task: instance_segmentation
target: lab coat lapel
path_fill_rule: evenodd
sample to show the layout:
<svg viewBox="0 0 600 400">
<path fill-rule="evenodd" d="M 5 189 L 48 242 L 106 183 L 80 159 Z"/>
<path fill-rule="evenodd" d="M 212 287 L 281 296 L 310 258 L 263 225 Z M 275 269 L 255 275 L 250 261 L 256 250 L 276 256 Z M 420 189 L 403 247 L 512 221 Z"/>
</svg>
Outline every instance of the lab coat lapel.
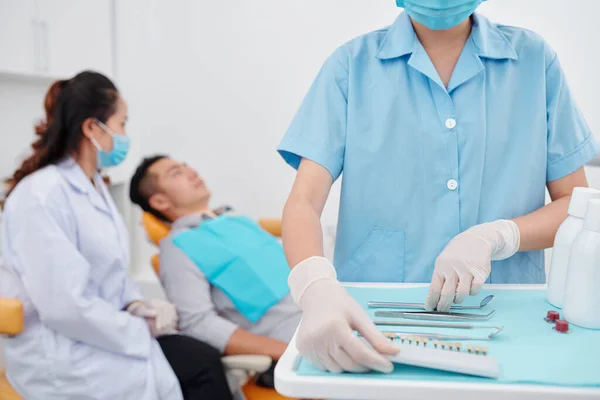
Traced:
<svg viewBox="0 0 600 400">
<path fill-rule="evenodd" d="M 93 188 L 93 190 L 88 193 L 91 202 L 94 206 L 95 208 L 104 213 L 112 219 L 113 217 L 107 203 L 96 189 L 97 188 Z"/>
<path fill-rule="evenodd" d="M 94 207 L 110 217 L 110 211 L 108 205 L 101 196 L 78 164 L 71 158 L 69 158 L 59 164 L 58 167 L 61 174 L 74 189 L 81 193 L 85 194 Z"/>
<path fill-rule="evenodd" d="M 100 174 L 95 175 L 95 181 L 102 195 L 106 200 L 106 204 L 108 205 L 109 213 L 118 235 L 120 245 L 125 258 L 128 263 L 129 254 L 128 233 L 125 225 L 123 221 L 120 217 L 120 213 L 115 204 L 109 191 Z"/>
</svg>

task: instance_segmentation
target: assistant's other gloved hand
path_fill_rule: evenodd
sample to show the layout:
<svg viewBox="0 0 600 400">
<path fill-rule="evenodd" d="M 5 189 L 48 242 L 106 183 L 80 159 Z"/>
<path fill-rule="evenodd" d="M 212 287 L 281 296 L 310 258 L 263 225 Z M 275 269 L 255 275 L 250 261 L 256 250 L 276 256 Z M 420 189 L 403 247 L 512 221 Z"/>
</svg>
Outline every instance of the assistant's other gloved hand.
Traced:
<svg viewBox="0 0 600 400">
<path fill-rule="evenodd" d="M 469 294 L 476 295 L 481 289 L 484 283 L 491 273 L 491 261 L 509 258 L 518 251 L 520 243 L 520 233 L 516 223 L 509 220 L 499 220 L 474 226 L 452 239 L 436 260 L 433 275 L 425 305 L 427 310 L 448 311 L 453 303 L 461 303 Z"/>
<path fill-rule="evenodd" d="M 291 272 L 288 281 L 293 299 L 303 312 L 303 317 L 298 331 L 297 344 L 299 352 L 317 368 L 336 373 L 344 371 L 361 372 L 371 369 L 383 372 L 392 372 L 393 364 L 381 354 L 395 355 L 399 351 L 377 329 L 366 313 L 337 280 L 336 272 L 333 265 L 324 257 L 311 257 L 297 265 Z M 353 329 L 357 331 L 371 344 L 372 348 L 363 342 L 354 334 Z"/>
<path fill-rule="evenodd" d="M 137 301 L 130 304 L 126 310 L 133 315 L 144 318 L 150 327 L 151 332 L 154 337 L 175 333 L 177 331 L 178 317 L 176 309 L 174 305 L 168 302 L 160 300 L 150 300 L 146 301 Z"/>
</svg>

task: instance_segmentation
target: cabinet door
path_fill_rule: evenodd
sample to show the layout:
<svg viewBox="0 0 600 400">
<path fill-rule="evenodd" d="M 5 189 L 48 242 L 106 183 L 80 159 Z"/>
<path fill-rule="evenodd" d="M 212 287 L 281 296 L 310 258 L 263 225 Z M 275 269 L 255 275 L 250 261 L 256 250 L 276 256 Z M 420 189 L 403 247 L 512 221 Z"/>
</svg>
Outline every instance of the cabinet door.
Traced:
<svg viewBox="0 0 600 400">
<path fill-rule="evenodd" d="M 40 55 L 39 42 L 36 44 L 36 34 L 41 28 L 36 21 L 36 12 L 34 0 L 0 0 L 0 72 L 4 72 L 24 74 L 31 74 L 36 72 L 36 66 L 40 68 Z"/>
<path fill-rule="evenodd" d="M 112 76 L 112 34 L 113 30 L 112 17 L 112 0 L 38 0 L 39 4 L 43 43 L 43 57 L 47 73 L 52 76 L 70 77 L 84 70 L 92 70 Z"/>
</svg>

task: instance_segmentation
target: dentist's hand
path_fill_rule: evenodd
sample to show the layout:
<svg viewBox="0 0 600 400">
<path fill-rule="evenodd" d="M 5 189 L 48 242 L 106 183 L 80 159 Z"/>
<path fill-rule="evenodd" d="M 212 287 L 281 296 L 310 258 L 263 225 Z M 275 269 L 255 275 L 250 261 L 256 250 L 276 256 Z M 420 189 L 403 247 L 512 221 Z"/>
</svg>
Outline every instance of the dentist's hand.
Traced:
<svg viewBox="0 0 600 400">
<path fill-rule="evenodd" d="M 427 310 L 448 311 L 453 303 L 461 303 L 469 295 L 476 295 L 481 289 L 484 283 L 491 273 L 491 261 L 509 258 L 518 251 L 520 243 L 520 232 L 515 222 L 508 220 L 498 220 L 493 222 L 474 226 L 453 238 L 439 256 L 436 261 L 428 296 L 425 304 Z"/>
<path fill-rule="evenodd" d="M 366 313 L 337 280 L 335 269 L 325 257 L 312 257 L 300 263 L 291 271 L 288 281 L 293 299 L 303 312 L 303 317 L 298 331 L 297 346 L 300 353 L 319 369 L 337 373 L 344 371 L 361 372 L 371 369 L 383 372 L 391 372 L 394 365 L 381 354 L 395 355 L 399 351 L 381 333 L 375 326 Z M 372 348 L 363 342 L 354 334 L 353 329 L 357 331 L 371 344 Z"/>
<path fill-rule="evenodd" d="M 134 302 L 127 307 L 127 311 L 133 315 L 144 318 L 148 324 L 152 334 L 155 337 L 161 336 L 167 334 L 171 334 L 177 332 L 178 317 L 176 309 L 174 305 L 168 302 L 160 300 L 150 300 L 148 301 L 138 301 Z"/>
</svg>

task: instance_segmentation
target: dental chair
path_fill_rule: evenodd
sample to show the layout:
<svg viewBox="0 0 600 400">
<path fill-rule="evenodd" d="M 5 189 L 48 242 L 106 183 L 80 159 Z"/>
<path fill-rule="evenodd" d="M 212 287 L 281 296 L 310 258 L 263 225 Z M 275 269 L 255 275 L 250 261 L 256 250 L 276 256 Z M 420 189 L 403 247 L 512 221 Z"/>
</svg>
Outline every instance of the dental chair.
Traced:
<svg viewBox="0 0 600 400">
<path fill-rule="evenodd" d="M 288 398 L 279 395 L 273 390 L 266 388 L 260 387 L 251 382 L 251 378 L 259 373 L 265 372 L 271 366 L 271 360 L 268 356 L 256 355 L 242 355 L 238 356 L 228 356 L 221 358 L 226 371 L 228 381 L 236 399 L 257 400 L 283 400 Z M 0 336 L 12 336 L 17 335 L 23 331 L 24 327 L 24 317 L 22 304 L 18 299 L 0 298 Z M 20 396 L 11 386 L 7 379 L 4 368 L 0 368 L 0 400 L 23 400 Z"/>
<path fill-rule="evenodd" d="M 260 387 L 249 381 L 255 374 L 264 372 L 271 366 L 271 360 L 268 356 L 254 355 L 242 355 L 238 356 L 229 356 L 223 357 L 222 361 L 226 371 L 228 381 L 236 399 L 259 400 L 282 400 L 287 398 L 280 396 L 273 390 Z M 24 321 L 23 308 L 21 302 L 15 299 L 4 298 L 0 298 L 0 335 L 13 336 L 22 332 L 24 327 Z M 7 379 L 5 371 L 2 367 L 0 370 L 0 400 L 24 400 L 11 386 Z"/>
<path fill-rule="evenodd" d="M 265 355 L 239 355 L 234 356 L 224 356 L 222 360 L 226 370 L 229 383 L 233 393 L 236 394 L 236 398 L 240 398 L 248 400 L 284 400 L 289 398 L 279 395 L 275 390 L 262 387 L 255 384 L 253 379 L 256 375 L 267 371 L 272 362 L 271 358 Z M 170 231 L 170 227 L 151 214 L 144 212 L 142 218 L 142 224 L 150 241 L 155 245 L 158 246 L 161 240 L 165 238 Z M 266 231 L 277 237 L 281 237 L 282 231 L 281 220 L 277 219 L 261 219 L 257 222 Z M 152 256 L 151 261 L 152 266 L 157 276 L 160 277 L 159 253 Z"/>
<path fill-rule="evenodd" d="M 257 386 L 251 380 L 257 374 L 265 372 L 271 366 L 271 360 L 268 356 L 256 355 L 241 355 L 237 356 L 227 356 L 222 358 L 228 381 L 236 399 L 257 400 L 283 400 L 288 398 L 279 395 L 273 390 Z M 18 299 L 0 298 L 0 336 L 12 336 L 20 334 L 24 328 L 24 315 L 22 303 Z M 168 234 L 170 228 L 150 215 L 144 217 L 144 225 L 152 241 L 157 244 L 164 237 Z M 4 367 L 0 369 L 0 400 L 24 400 L 11 386 L 7 379 Z M 281 223 L 276 220 L 261 220 L 262 227 L 277 236 L 281 236 Z M 152 264 L 157 275 L 159 271 L 158 254 L 152 258 Z"/>
</svg>

